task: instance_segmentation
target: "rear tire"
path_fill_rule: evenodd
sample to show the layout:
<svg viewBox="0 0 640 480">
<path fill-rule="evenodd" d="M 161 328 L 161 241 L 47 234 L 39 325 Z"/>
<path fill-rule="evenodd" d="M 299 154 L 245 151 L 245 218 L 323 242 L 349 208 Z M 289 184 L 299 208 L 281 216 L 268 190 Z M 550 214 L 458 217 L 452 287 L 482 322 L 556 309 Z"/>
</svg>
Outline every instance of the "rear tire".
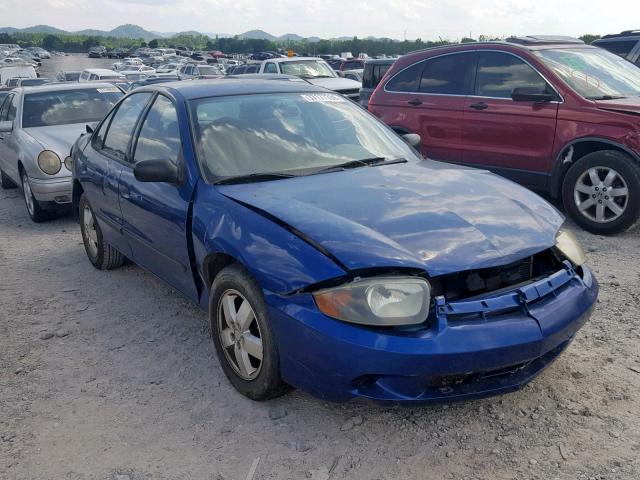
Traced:
<svg viewBox="0 0 640 480">
<path fill-rule="evenodd" d="M 123 265 L 125 258 L 119 251 L 104 241 L 101 230 L 85 194 L 82 193 L 79 203 L 79 217 L 83 241 L 88 258 L 94 267 L 101 270 L 109 270 L 117 268 Z"/>
<path fill-rule="evenodd" d="M 240 264 L 233 264 L 223 269 L 216 277 L 210 290 L 209 309 L 212 337 L 220 363 L 225 374 L 236 390 L 252 400 L 263 401 L 283 395 L 289 388 L 280 378 L 279 356 L 262 291 L 253 277 Z"/>
<path fill-rule="evenodd" d="M 571 166 L 564 179 L 562 189 L 563 204 L 568 215 L 579 225 L 591 233 L 603 235 L 610 235 L 623 232 L 636 223 L 640 215 L 640 167 L 629 156 L 617 151 L 605 150 L 587 154 Z"/>
<path fill-rule="evenodd" d="M 0 172 L 0 186 L 4 189 L 12 189 L 17 187 L 17 186 L 1 169 Z"/>
</svg>

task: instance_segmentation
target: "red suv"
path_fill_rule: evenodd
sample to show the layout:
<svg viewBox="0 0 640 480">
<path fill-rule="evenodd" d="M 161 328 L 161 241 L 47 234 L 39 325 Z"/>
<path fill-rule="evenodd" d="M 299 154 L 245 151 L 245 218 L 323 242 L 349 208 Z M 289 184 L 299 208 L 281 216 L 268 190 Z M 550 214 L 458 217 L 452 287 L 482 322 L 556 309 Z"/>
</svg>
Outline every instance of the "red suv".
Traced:
<svg viewBox="0 0 640 480">
<path fill-rule="evenodd" d="M 623 231 L 636 222 L 640 214 L 640 68 L 609 52 L 566 37 L 523 37 L 501 42 L 454 45 L 418 51 L 398 59 L 375 90 L 369 102 L 368 109 L 401 134 L 416 133 L 421 136 L 423 153 L 430 158 L 489 169 L 535 189 L 548 192 L 554 197 L 562 197 L 566 210 L 573 220 L 593 233 L 610 234 Z"/>
</svg>

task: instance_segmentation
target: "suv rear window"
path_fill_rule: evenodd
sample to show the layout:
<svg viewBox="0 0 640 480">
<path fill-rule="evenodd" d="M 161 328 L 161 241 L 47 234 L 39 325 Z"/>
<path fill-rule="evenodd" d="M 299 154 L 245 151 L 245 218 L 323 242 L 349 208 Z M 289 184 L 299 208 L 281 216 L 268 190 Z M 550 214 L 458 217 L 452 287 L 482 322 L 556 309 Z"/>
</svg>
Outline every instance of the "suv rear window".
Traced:
<svg viewBox="0 0 640 480">
<path fill-rule="evenodd" d="M 397 74 L 390 80 L 386 84 L 385 89 L 392 92 L 416 92 L 420 82 L 422 71 L 424 67 L 424 62 L 421 61 L 403 70 Z"/>
<path fill-rule="evenodd" d="M 379 84 L 382 79 L 384 75 L 389 69 L 393 63 L 371 63 L 365 65 L 363 73 L 363 88 L 368 88 L 373 89 Z"/>
<path fill-rule="evenodd" d="M 593 42 L 597 46 L 622 57 L 626 58 L 638 43 L 638 39 L 634 40 L 621 40 L 613 41 Z"/>
</svg>

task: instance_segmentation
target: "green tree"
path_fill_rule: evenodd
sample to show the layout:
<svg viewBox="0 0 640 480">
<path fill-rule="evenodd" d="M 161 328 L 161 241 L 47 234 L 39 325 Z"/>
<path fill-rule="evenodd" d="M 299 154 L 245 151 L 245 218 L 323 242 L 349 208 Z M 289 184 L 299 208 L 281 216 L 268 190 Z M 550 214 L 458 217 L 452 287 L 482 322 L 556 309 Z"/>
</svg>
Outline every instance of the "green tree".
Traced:
<svg viewBox="0 0 640 480">
<path fill-rule="evenodd" d="M 149 47 L 150 48 L 155 49 L 159 47 L 159 41 L 156 39 L 154 39 L 150 41 L 148 45 Z"/>
<path fill-rule="evenodd" d="M 583 41 L 587 44 L 591 44 L 594 41 L 601 38 L 601 36 L 599 35 L 590 34 L 585 34 L 578 38 Z"/>
</svg>

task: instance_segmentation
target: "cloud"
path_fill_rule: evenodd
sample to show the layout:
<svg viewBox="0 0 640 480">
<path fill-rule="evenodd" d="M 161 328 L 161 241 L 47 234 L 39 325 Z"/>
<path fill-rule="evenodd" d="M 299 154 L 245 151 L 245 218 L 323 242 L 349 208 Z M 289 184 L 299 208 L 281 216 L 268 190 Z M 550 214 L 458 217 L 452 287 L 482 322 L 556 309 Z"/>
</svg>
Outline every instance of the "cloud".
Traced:
<svg viewBox="0 0 640 480">
<path fill-rule="evenodd" d="M 469 35 L 506 36 L 512 34 L 564 34 L 577 36 L 586 33 L 610 33 L 637 26 L 625 22 L 622 18 L 636 18 L 631 13 L 640 11 L 637 0 L 611 0 L 604 9 L 602 3 L 595 0 L 485 0 L 354 0 L 326 0 L 319 2 L 302 2 L 295 0 L 30 0 L 28 10 L 24 8 L 24 0 L 0 0 L 2 15 L 1 23 L 5 26 L 25 27 L 37 24 L 46 24 L 69 30 L 92 28 L 109 29 L 124 23 L 136 23 L 149 30 L 160 31 L 177 31 L 196 30 L 204 32 L 241 33 L 247 30 L 259 28 L 274 34 L 297 33 L 306 36 L 334 37 L 355 35 L 362 37 L 370 35 L 396 38 L 423 39 L 455 39 Z M 619 13 L 626 12 L 630 15 L 623 16 Z"/>
</svg>

